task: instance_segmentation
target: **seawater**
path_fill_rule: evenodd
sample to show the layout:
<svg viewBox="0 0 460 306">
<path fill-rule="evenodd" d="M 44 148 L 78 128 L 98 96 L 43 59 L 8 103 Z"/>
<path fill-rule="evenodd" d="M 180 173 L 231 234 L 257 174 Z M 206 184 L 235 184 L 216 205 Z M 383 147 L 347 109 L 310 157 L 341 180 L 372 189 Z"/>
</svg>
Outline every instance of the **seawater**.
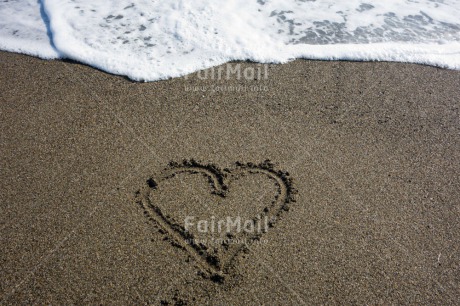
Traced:
<svg viewBox="0 0 460 306">
<path fill-rule="evenodd" d="M 460 1 L 448 0 L 327 1 L 313 0 L 240 0 L 227 1 L 199 0 L 161 0 L 122 0 L 118 1 L 100 0 L 10 0 L 0 2 L 0 49 L 32 55 L 47 59 L 66 58 L 78 61 L 115 74 L 125 75 L 134 80 L 152 81 L 180 76 L 235 60 L 248 60 L 260 63 L 283 63 L 298 58 L 330 60 L 389 61 L 417 63 L 460 70 Z"/>
</svg>

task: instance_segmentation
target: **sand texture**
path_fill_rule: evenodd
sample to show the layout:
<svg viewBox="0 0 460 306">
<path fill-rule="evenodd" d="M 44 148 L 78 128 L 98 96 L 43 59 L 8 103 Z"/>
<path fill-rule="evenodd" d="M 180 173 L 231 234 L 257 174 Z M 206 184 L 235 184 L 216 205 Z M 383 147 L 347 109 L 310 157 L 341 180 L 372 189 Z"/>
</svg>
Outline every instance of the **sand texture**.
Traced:
<svg viewBox="0 0 460 306">
<path fill-rule="evenodd" d="M 0 304 L 128 304 L 201 305 L 433 304 L 452 305 L 460 301 L 460 116 L 460 72 L 411 64 L 389 63 L 296 61 L 283 65 L 269 65 L 266 79 L 200 79 L 200 74 L 155 83 L 138 83 L 69 61 L 48 61 L 0 51 L 0 199 L 1 205 Z M 267 217 L 268 230 L 258 233 L 235 233 L 203 232 L 196 228 L 185 230 L 185 218 L 192 216 L 195 221 L 241 217 L 264 225 Z M 226 238 L 246 240 L 247 244 L 199 244 L 199 239 L 222 241 Z M 260 64 L 233 63 L 256 69 Z M 240 85 L 239 93 L 229 89 Z"/>
</svg>

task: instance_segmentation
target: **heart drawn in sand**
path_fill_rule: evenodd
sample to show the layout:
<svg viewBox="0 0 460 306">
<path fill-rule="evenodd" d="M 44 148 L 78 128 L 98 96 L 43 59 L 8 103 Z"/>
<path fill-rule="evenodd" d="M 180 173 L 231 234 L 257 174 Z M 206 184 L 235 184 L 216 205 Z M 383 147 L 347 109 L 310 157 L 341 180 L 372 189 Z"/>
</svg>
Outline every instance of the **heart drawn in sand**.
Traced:
<svg viewBox="0 0 460 306">
<path fill-rule="evenodd" d="M 145 186 L 136 192 L 136 201 L 142 208 L 147 218 L 160 228 L 159 230 L 171 244 L 188 252 L 205 275 L 209 276 L 212 280 L 220 282 L 231 270 L 238 255 L 247 250 L 251 244 L 260 242 L 263 235 L 275 225 L 282 213 L 289 210 L 289 204 L 295 202 L 292 181 L 287 172 L 276 170 L 269 160 L 259 164 L 237 162 L 233 168 L 221 170 L 213 165 L 207 165 L 191 160 L 186 160 L 181 163 L 172 163 L 159 175 L 148 179 Z"/>
</svg>

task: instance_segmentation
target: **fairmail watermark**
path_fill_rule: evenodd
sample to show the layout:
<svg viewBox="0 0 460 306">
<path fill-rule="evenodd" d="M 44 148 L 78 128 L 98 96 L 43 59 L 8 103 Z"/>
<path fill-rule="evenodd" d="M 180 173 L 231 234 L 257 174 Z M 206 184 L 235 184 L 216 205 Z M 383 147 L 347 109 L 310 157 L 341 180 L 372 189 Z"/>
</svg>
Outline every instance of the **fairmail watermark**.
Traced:
<svg viewBox="0 0 460 306">
<path fill-rule="evenodd" d="M 213 80 L 217 81 L 226 80 L 244 80 L 248 81 L 261 80 L 269 80 L 269 64 L 244 65 L 241 63 L 227 63 L 227 64 L 202 70 L 197 72 L 196 75 L 199 80 Z M 186 75 L 185 78 L 188 79 L 190 75 Z"/>
<path fill-rule="evenodd" d="M 229 217 L 219 219 L 212 215 L 209 219 L 198 219 L 193 216 L 187 216 L 184 221 L 185 229 L 186 231 L 204 234 L 213 234 L 217 233 L 220 237 L 199 238 L 191 238 L 186 240 L 186 243 L 191 244 L 220 245 L 225 244 L 229 245 L 234 244 L 248 244 L 250 239 L 252 243 L 267 243 L 267 239 L 260 239 L 254 240 L 250 238 L 262 234 L 268 231 L 273 220 L 266 216 L 263 217 L 259 216 L 254 219 L 244 219 L 239 216 L 235 217 Z M 224 233 L 226 238 L 221 238 Z M 238 235 L 242 233 L 250 235 Z"/>
<path fill-rule="evenodd" d="M 243 92 L 264 92 L 269 90 L 268 86 L 264 85 L 201 85 L 191 86 L 185 85 L 185 91 L 190 92 L 203 92 L 201 93 L 210 92 L 236 92 L 234 93 Z"/>
<path fill-rule="evenodd" d="M 252 239 L 249 239 L 245 237 L 243 238 L 217 238 L 211 237 L 213 238 L 189 238 L 185 239 L 185 244 L 195 245 L 218 246 L 225 245 L 229 246 L 230 245 L 240 245 L 261 244 L 267 244 L 269 240 L 261 238 L 260 238 L 256 240 Z"/>
<path fill-rule="evenodd" d="M 190 92 L 260 92 L 269 90 L 268 86 L 263 84 L 263 82 L 269 79 L 269 64 L 258 64 L 250 65 L 239 63 L 227 63 L 227 64 L 199 71 L 195 74 L 197 79 L 201 81 L 211 81 L 212 84 L 206 83 L 199 83 L 195 85 L 185 85 L 185 91 Z M 187 75 L 184 79 L 187 79 L 191 76 Z M 229 81 L 239 81 L 237 82 L 231 82 Z"/>
<path fill-rule="evenodd" d="M 243 232 L 253 234 L 261 234 L 267 232 L 273 220 L 269 219 L 268 216 L 253 218 L 255 219 L 244 219 L 239 216 L 233 217 L 228 216 L 223 219 L 219 219 L 212 215 L 209 219 L 201 219 L 197 220 L 194 216 L 187 216 L 184 221 L 185 229 L 187 231 L 195 231 L 199 233 L 226 233 L 230 234 L 235 233 L 241 233 Z"/>
</svg>

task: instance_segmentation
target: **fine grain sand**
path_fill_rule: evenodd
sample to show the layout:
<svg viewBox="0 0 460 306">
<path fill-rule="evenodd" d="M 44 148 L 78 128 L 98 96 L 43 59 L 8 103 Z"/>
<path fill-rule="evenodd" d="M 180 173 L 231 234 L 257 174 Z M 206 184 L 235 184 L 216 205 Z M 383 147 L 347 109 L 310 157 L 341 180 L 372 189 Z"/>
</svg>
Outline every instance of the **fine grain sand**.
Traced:
<svg viewBox="0 0 460 306">
<path fill-rule="evenodd" d="M 200 305 L 205 304 L 294 304 L 456 304 L 460 299 L 460 209 L 460 124 L 459 120 L 460 72 L 418 65 L 394 63 L 296 61 L 283 65 L 270 65 L 267 80 L 201 79 L 197 75 L 152 83 L 137 83 L 69 61 L 46 61 L 22 55 L 0 52 L 0 173 L 1 203 L 0 304 L 128 304 Z M 199 252 L 199 247 L 185 246 L 180 227 L 188 214 L 206 220 L 214 216 L 252 218 L 268 207 L 274 207 L 268 214 L 279 212 L 276 222 L 260 238 L 263 243 L 252 243 L 232 256 L 218 248 Z M 264 90 L 234 92 L 227 86 L 255 86 Z M 248 63 L 232 63 L 257 69 L 260 65 Z"/>
</svg>

